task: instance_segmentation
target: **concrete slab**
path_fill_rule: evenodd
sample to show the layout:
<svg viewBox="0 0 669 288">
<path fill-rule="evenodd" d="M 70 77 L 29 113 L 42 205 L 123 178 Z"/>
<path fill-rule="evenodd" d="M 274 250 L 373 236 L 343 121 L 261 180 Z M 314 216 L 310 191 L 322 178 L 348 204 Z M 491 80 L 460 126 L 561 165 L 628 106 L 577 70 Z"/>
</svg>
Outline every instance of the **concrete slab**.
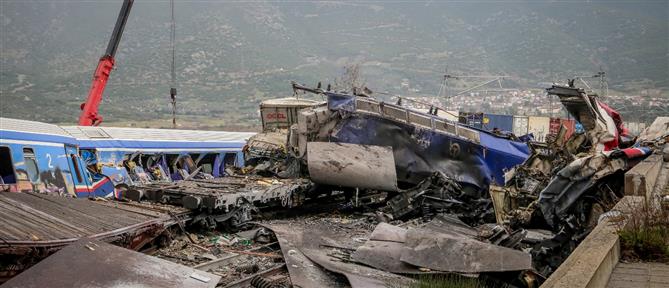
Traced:
<svg viewBox="0 0 669 288">
<path fill-rule="evenodd" d="M 618 263 L 612 273 L 610 279 L 606 287 L 609 288 L 634 287 L 643 288 L 660 287 L 665 288 L 669 287 L 669 268 L 669 264 L 657 263 Z"/>
</svg>

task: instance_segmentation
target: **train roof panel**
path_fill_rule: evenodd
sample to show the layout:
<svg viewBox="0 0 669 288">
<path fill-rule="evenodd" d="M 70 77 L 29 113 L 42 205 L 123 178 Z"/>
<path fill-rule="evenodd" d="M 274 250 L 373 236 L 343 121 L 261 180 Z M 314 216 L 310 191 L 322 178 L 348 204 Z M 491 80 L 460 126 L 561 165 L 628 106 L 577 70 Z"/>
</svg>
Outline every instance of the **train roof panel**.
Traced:
<svg viewBox="0 0 669 288">
<path fill-rule="evenodd" d="M 54 135 L 58 136 L 71 137 L 71 135 L 59 126 L 57 125 L 40 122 L 0 117 L 0 130 L 4 130 L 11 131 L 33 133 Z"/>
<path fill-rule="evenodd" d="M 76 141 L 73 137 L 60 127 L 57 125 L 40 122 L 0 117 L 0 140 L 11 139 L 15 141 L 29 141 L 36 142 L 32 144 L 40 144 L 37 142 L 46 142 L 62 144 L 68 144 L 75 145 Z"/>
<path fill-rule="evenodd" d="M 166 141 L 185 142 L 246 142 L 247 139 L 256 134 L 252 132 L 236 132 L 214 131 L 190 130 L 164 129 L 142 128 L 103 127 L 73 126 L 63 126 L 64 130 L 74 137 L 81 140 L 101 140 L 105 139 L 124 140 Z"/>
</svg>

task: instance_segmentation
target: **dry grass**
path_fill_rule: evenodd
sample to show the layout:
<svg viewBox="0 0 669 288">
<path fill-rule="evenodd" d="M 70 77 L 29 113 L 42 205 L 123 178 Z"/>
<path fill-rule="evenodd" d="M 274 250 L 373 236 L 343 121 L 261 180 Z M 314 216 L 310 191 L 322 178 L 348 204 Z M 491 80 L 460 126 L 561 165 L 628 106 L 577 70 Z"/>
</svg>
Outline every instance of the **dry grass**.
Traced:
<svg viewBox="0 0 669 288">
<path fill-rule="evenodd" d="M 669 263 L 669 210 L 650 207 L 649 205 L 643 205 L 641 209 L 632 214 L 627 225 L 619 231 L 622 255 L 625 260 L 636 261 L 648 261 Z"/>
</svg>

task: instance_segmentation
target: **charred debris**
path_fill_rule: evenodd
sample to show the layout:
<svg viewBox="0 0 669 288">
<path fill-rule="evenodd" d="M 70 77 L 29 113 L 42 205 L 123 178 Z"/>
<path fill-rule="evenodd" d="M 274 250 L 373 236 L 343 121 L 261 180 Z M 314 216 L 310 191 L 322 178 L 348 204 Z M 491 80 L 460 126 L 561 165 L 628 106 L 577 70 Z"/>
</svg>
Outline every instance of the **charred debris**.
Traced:
<svg viewBox="0 0 669 288">
<path fill-rule="evenodd" d="M 566 127 L 545 142 L 523 141 L 528 135 L 501 135 L 446 120 L 433 113 L 418 112 L 404 107 L 399 103 L 385 103 L 372 98 L 369 89 L 347 93 L 311 88 L 293 83 L 294 91 L 320 94 L 325 101 L 320 102 L 293 98 L 269 101 L 260 105 L 264 132 L 251 137 L 244 149 L 246 168 L 226 170 L 227 177 L 212 179 L 198 172 L 185 176 L 186 180 L 174 183 L 154 181 L 127 188 L 123 193 L 124 200 L 181 206 L 190 212 L 163 242 L 147 252 L 162 258 L 220 276 L 219 287 L 405 287 L 423 275 L 457 274 L 500 287 L 537 287 L 556 269 L 595 226 L 599 217 L 613 207 L 623 195 L 623 174 L 648 155 L 662 152 L 669 138 L 667 131 L 630 139 L 618 113 L 604 104 L 597 96 L 571 84 L 555 85 L 546 91 L 558 97 L 564 106 L 586 130 L 565 138 Z"/>
</svg>

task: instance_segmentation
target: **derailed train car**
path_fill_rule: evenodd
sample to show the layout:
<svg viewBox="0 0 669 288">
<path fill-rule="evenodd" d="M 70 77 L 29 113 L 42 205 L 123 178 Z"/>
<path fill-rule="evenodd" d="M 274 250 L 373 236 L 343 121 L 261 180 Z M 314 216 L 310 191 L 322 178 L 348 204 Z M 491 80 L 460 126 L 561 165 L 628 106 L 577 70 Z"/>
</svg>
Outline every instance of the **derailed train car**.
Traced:
<svg viewBox="0 0 669 288">
<path fill-rule="evenodd" d="M 394 158 L 397 181 L 400 185 L 412 186 L 427 178 L 436 171 L 441 171 L 460 183 L 479 191 L 486 191 L 491 183 L 504 184 L 504 171 L 521 163 L 527 158 L 529 151 L 527 143 L 516 141 L 506 137 L 453 122 L 431 114 L 413 110 L 397 105 L 383 102 L 370 98 L 306 88 L 309 92 L 318 91 L 327 97 L 327 104 L 302 110 L 298 116 L 298 124 L 291 129 L 290 144 L 300 157 L 307 154 L 307 143 L 318 142 L 333 142 L 390 147 Z"/>
<path fill-rule="evenodd" d="M 233 132 L 133 128 L 66 126 L 62 128 L 76 138 L 79 144 L 82 156 L 87 162 L 96 164 L 103 173 L 110 176 L 115 186 L 154 182 L 168 182 L 181 180 L 192 177 L 221 177 L 226 175 L 225 168 L 229 166 L 241 167 L 244 163 L 242 150 L 248 138 L 256 133 Z"/>
<path fill-rule="evenodd" d="M 224 177 L 226 165 L 239 167 L 243 165 L 242 149 L 247 139 L 255 133 L 208 131 L 70 126 L 65 127 L 39 122 L 4 118 L 0 118 L 0 154 L 3 191 L 32 191 L 65 194 L 78 197 L 102 197 L 119 196 L 119 192 L 128 185 L 158 181 L 170 182 L 192 177 Z"/>
<path fill-rule="evenodd" d="M 0 170 L 2 174 L 1 190 L 15 192 L 26 191 L 48 193 L 82 197 L 112 195 L 114 187 L 108 176 L 87 169 L 79 154 L 77 141 L 59 126 L 45 123 L 5 118 L 0 118 Z"/>
</svg>

